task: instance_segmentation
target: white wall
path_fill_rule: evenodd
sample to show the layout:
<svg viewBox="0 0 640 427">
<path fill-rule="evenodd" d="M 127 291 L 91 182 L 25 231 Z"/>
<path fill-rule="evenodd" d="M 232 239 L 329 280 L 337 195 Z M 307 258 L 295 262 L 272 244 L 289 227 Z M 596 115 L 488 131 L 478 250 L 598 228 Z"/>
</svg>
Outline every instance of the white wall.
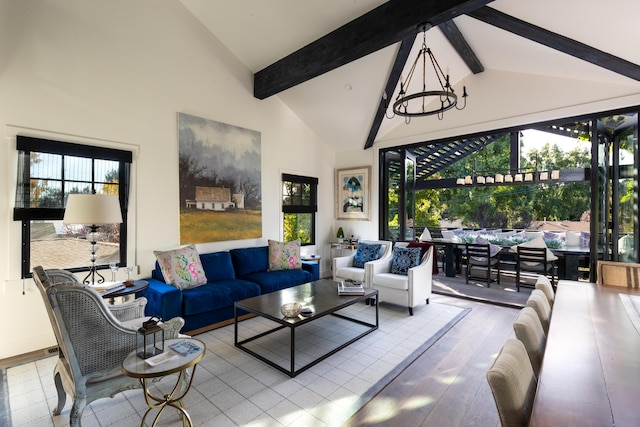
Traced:
<svg viewBox="0 0 640 427">
<path fill-rule="evenodd" d="M 93 1 L 79 0 L 0 0 L 0 125 L 3 137 L 0 141 L 0 319 L 0 359 L 49 346 L 55 344 L 39 293 L 32 283 L 20 280 L 20 223 L 12 221 L 16 168 L 15 134 L 44 136 L 65 141 L 128 149 L 134 152 L 133 190 L 130 216 L 131 232 L 128 264 L 140 266 L 139 278 L 148 276 L 154 264 L 153 250 L 179 246 L 177 112 L 183 112 L 261 132 L 262 160 L 263 239 L 199 244 L 201 252 L 253 245 L 281 237 L 280 174 L 284 171 L 319 177 L 318 247 L 313 251 L 323 256 L 323 274 L 328 274 L 329 262 L 328 242 L 335 237 L 333 198 L 335 153 L 275 97 L 260 101 L 252 96 L 252 74 L 241 64 L 188 13 L 178 1 L 128 0 Z M 369 149 L 364 159 L 361 152 L 339 158 L 339 167 L 372 164 L 373 154 Z M 371 221 L 353 228 L 356 235 L 374 236 Z M 371 192 L 377 199 L 377 187 Z"/>
</svg>

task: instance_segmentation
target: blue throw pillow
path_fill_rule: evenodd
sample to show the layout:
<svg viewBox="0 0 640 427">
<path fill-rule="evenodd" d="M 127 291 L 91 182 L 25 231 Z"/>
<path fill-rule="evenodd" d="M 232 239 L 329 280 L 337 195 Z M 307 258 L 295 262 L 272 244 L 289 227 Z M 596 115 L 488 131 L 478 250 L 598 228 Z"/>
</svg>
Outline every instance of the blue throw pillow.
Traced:
<svg viewBox="0 0 640 427">
<path fill-rule="evenodd" d="M 364 264 L 367 262 L 377 260 L 380 256 L 382 244 L 378 244 L 358 243 L 357 249 L 354 258 L 353 263 L 353 267 L 364 268 Z"/>
<path fill-rule="evenodd" d="M 421 258 L 421 248 L 417 247 L 406 248 L 394 247 L 393 250 L 393 256 L 391 268 L 391 274 L 408 275 L 408 270 L 419 265 Z"/>
</svg>

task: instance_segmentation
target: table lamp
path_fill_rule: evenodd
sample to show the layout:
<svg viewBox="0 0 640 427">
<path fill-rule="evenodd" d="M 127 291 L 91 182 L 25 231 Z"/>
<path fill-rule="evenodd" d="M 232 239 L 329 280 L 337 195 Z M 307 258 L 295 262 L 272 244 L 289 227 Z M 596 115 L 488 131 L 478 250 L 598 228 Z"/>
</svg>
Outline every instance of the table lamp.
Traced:
<svg viewBox="0 0 640 427">
<path fill-rule="evenodd" d="M 87 284 L 92 284 L 96 283 L 96 274 L 99 278 L 97 283 L 103 283 L 105 279 L 96 271 L 96 263 L 97 241 L 100 235 L 97 231 L 101 224 L 111 224 L 122 223 L 122 215 L 118 196 L 113 195 L 93 194 L 69 194 L 67 202 L 63 222 L 65 224 L 77 224 L 88 225 L 91 231 L 85 236 L 91 245 L 91 266 L 88 275 L 84 278 L 83 282 Z"/>
</svg>

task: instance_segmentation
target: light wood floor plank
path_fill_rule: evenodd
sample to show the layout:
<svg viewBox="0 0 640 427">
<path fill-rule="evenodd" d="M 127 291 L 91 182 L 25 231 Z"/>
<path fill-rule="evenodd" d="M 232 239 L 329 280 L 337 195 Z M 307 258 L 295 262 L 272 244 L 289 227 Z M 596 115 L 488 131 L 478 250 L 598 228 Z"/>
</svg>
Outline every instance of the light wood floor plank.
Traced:
<svg viewBox="0 0 640 427">
<path fill-rule="evenodd" d="M 343 426 L 446 426 L 499 426 L 499 421 L 492 395 L 485 376 L 488 368 L 507 338 L 514 336 L 512 324 L 520 310 L 442 296 L 434 295 L 431 300 L 473 309 L 457 324 L 347 422 Z"/>
</svg>

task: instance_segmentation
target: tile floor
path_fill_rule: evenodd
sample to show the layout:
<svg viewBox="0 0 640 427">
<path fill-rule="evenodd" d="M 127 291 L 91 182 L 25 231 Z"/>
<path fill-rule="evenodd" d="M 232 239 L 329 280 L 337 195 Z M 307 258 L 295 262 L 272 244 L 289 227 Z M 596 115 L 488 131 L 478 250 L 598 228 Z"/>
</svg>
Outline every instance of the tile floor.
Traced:
<svg viewBox="0 0 640 427">
<path fill-rule="evenodd" d="M 219 427 L 240 425 L 255 426 L 281 426 L 298 425 L 307 427 L 340 425 L 346 420 L 407 364 L 444 330 L 464 315 L 464 309 L 444 304 L 433 303 L 414 309 L 415 316 L 408 316 L 406 309 L 380 304 L 380 328 L 294 378 L 289 377 L 233 346 L 233 325 L 196 336 L 207 346 L 207 354 L 197 367 L 193 386 L 183 402 L 194 424 Z M 52 373 L 56 356 L 9 368 L 6 372 L 12 426 L 67 426 L 69 421 L 70 398 L 60 416 L 52 416 L 51 411 L 57 400 Z M 109 398 L 96 400 L 84 410 L 82 426 L 138 426 L 147 408 L 141 390 L 131 390 Z M 310 323 L 313 327 L 303 335 L 311 338 L 301 341 L 300 361 L 322 350 L 319 342 L 331 344 L 350 335 L 347 328 L 336 318 L 329 316 Z M 241 323 L 240 336 L 264 329 L 274 324 L 262 318 L 252 318 Z M 360 304 L 348 308 L 349 315 L 372 321 L 375 312 L 372 307 Z M 159 426 L 183 425 L 176 412 L 170 408 L 161 416 Z M 271 349 L 267 341 L 259 344 L 264 351 L 272 351 L 272 356 L 279 358 L 286 344 L 274 339 Z M 172 377 L 167 377 L 156 385 L 162 389 L 173 386 Z"/>
</svg>

